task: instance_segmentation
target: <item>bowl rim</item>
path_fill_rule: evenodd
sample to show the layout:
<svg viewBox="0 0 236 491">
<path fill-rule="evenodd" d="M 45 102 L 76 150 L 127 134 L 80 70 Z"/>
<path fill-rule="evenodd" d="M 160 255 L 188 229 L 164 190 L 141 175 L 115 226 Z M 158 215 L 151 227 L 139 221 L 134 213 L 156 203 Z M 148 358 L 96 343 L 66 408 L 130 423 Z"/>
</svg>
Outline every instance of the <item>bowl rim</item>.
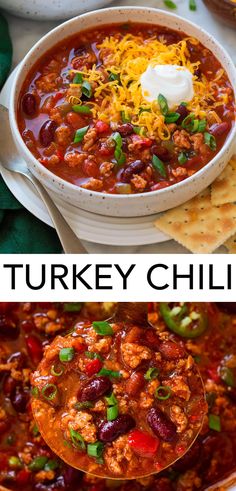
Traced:
<svg viewBox="0 0 236 491">
<path fill-rule="evenodd" d="M 85 196 L 90 197 L 116 200 L 120 201 L 126 199 L 133 200 L 150 197 L 161 196 L 170 191 L 174 192 L 182 189 L 203 176 L 207 169 L 214 166 L 224 154 L 227 148 L 231 146 L 236 135 L 236 120 L 233 124 L 224 144 L 217 154 L 203 167 L 193 175 L 179 182 L 159 190 L 150 191 L 134 194 L 115 194 L 96 191 L 83 188 L 63 179 L 55 174 L 40 163 L 27 147 L 21 135 L 17 121 L 17 105 L 15 99 L 15 92 L 20 76 L 25 64 L 30 60 L 40 46 L 42 42 L 59 32 L 65 27 L 84 18 L 94 17 L 94 15 L 119 11 L 137 11 L 141 12 L 146 11 L 163 15 L 170 19 L 183 22 L 188 26 L 192 27 L 204 35 L 210 38 L 213 43 L 223 55 L 236 80 L 236 68 L 230 56 L 222 45 L 216 40 L 214 36 L 201 27 L 189 20 L 174 13 L 152 7 L 136 6 L 116 6 L 93 10 L 74 17 L 60 24 L 40 38 L 32 47 L 22 60 L 13 83 L 10 96 L 9 113 L 10 122 L 12 131 L 17 140 L 18 145 L 23 148 L 24 152 L 33 164 L 33 167 L 38 169 L 45 177 L 58 183 L 59 188 L 67 189 L 68 191 L 72 190 Z M 57 45 L 53 43 L 48 49 L 49 50 Z M 235 100 L 236 102 L 236 92 L 233 86 Z M 33 67 L 37 62 L 37 56 L 32 66 Z M 70 35 L 66 35 L 64 39 L 70 38 Z M 227 76 L 230 70 L 226 70 Z M 87 29 L 80 29 L 82 31 Z M 26 73 L 24 81 L 27 75 Z"/>
</svg>

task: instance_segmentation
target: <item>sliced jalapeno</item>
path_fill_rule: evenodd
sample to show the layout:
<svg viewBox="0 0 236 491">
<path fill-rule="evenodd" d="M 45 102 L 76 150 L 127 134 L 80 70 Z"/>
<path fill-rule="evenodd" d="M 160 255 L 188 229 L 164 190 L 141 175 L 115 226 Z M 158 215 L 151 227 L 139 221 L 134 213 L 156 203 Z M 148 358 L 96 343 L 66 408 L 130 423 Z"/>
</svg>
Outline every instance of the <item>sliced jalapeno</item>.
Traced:
<svg viewBox="0 0 236 491">
<path fill-rule="evenodd" d="M 207 316 L 205 312 L 200 308 L 199 304 L 191 304 L 197 308 L 190 311 L 188 305 L 186 304 L 171 306 L 167 303 L 164 302 L 160 304 L 160 312 L 162 316 L 164 321 L 169 329 L 182 337 L 187 338 L 195 338 L 203 334 L 207 328 L 208 324 Z"/>
</svg>

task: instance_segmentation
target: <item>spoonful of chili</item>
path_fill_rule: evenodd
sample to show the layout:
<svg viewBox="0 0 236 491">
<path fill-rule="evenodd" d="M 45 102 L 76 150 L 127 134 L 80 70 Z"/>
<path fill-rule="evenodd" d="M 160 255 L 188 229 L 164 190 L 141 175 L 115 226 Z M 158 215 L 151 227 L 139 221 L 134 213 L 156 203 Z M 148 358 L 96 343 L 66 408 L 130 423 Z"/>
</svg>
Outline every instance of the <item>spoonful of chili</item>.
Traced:
<svg viewBox="0 0 236 491">
<path fill-rule="evenodd" d="M 78 323 L 73 331 L 64 337 L 58 336 L 45 350 L 44 356 L 32 378 L 32 407 L 35 420 L 42 436 L 51 449 L 62 459 L 73 467 L 98 476 L 116 479 L 133 479 L 159 472 L 183 456 L 191 446 L 199 433 L 207 409 L 202 381 L 196 365 L 192 357 L 186 353 L 181 342 L 176 340 L 167 330 L 161 314 L 157 330 L 147 322 L 147 303 L 119 303 L 115 316 L 105 321 Z"/>
</svg>

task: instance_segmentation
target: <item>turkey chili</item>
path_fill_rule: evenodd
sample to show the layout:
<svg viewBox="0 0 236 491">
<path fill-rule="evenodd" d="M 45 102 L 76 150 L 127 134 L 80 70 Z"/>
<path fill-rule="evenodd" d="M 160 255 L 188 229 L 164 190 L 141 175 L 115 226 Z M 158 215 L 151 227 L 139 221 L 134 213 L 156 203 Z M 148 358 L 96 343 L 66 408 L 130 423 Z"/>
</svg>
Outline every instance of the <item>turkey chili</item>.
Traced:
<svg viewBox="0 0 236 491">
<path fill-rule="evenodd" d="M 74 332 L 67 337 L 58 336 L 51 345 L 45 348 L 44 357 L 32 378 L 33 392 L 32 409 L 41 433 L 48 444 L 61 458 L 71 465 L 96 475 L 121 478 L 134 478 L 158 472 L 180 458 L 194 441 L 201 427 L 206 408 L 202 382 L 192 357 L 187 355 L 182 345 L 172 341 L 166 331 L 159 335 L 152 327 L 144 329 L 136 325 L 102 321 L 76 324 Z M 200 306 L 195 312 L 196 317 L 205 315 Z"/>
<path fill-rule="evenodd" d="M 129 23 L 124 25 L 105 26 L 85 31 L 62 42 L 54 47 L 39 60 L 30 72 L 23 85 L 19 99 L 18 120 L 20 132 L 28 148 L 39 161 L 54 174 L 74 184 L 90 190 L 114 194 L 128 194 L 159 190 L 183 180 L 192 175 L 208 163 L 222 147 L 235 120 L 234 93 L 226 72 L 211 51 L 196 39 L 162 26 Z"/>
</svg>

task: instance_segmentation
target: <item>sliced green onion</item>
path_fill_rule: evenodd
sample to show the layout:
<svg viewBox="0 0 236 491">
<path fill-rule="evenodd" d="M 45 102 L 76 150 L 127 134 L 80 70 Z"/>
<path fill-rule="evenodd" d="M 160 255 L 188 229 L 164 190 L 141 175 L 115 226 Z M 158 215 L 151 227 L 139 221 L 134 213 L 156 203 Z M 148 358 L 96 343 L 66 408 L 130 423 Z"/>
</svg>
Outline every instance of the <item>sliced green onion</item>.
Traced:
<svg viewBox="0 0 236 491">
<path fill-rule="evenodd" d="M 81 85 L 82 92 L 87 98 L 91 98 L 92 94 L 92 89 L 91 84 L 87 81 L 83 81 Z"/>
<path fill-rule="evenodd" d="M 216 141 L 215 137 L 211 134 L 207 132 L 205 132 L 204 135 L 204 140 L 206 144 L 210 147 L 212 151 L 215 151 L 217 147 Z"/>
<path fill-rule="evenodd" d="M 234 387 L 236 386 L 236 382 L 233 371 L 228 367 L 224 366 L 225 367 L 221 367 L 220 372 L 220 376 L 223 381 L 230 387 Z"/>
<path fill-rule="evenodd" d="M 155 393 L 155 397 L 160 400 L 166 400 L 170 397 L 172 392 L 170 387 L 168 386 L 160 386 L 156 389 Z"/>
<path fill-rule="evenodd" d="M 33 459 L 28 466 L 29 470 L 33 472 L 36 472 L 41 470 L 44 469 L 45 466 L 48 460 L 48 457 L 44 456 L 38 456 Z"/>
<path fill-rule="evenodd" d="M 150 367 L 145 374 L 144 377 L 147 380 L 152 380 L 158 377 L 159 373 L 159 369 L 158 369 L 154 367 Z"/>
<path fill-rule="evenodd" d="M 199 121 L 197 119 L 193 119 L 192 124 L 191 132 L 194 133 L 198 132 L 199 125 Z"/>
<path fill-rule="evenodd" d="M 39 391 L 38 387 L 34 386 L 36 387 L 32 387 L 31 391 L 31 395 L 34 397 L 37 397 L 39 395 Z"/>
<path fill-rule="evenodd" d="M 184 165 L 187 161 L 188 159 L 185 153 L 186 152 L 181 152 L 178 157 L 178 162 L 182 165 Z"/>
<path fill-rule="evenodd" d="M 131 120 L 130 116 L 126 116 L 125 111 L 121 111 L 121 118 L 123 123 L 127 123 L 131 121 Z"/>
<path fill-rule="evenodd" d="M 177 5 L 171 0 L 163 0 L 165 6 L 168 7 L 168 8 L 173 10 L 177 8 Z"/>
<path fill-rule="evenodd" d="M 194 0 L 189 0 L 189 9 L 192 11 L 196 11 L 197 9 L 196 1 Z"/>
<path fill-rule="evenodd" d="M 205 130 L 207 126 L 207 120 L 205 119 L 203 119 L 199 121 L 198 129 L 198 133 L 199 132 L 203 133 Z"/>
<path fill-rule="evenodd" d="M 113 335 L 114 333 L 112 326 L 106 321 L 94 321 L 92 325 L 97 334 L 105 336 L 108 335 Z"/>
<path fill-rule="evenodd" d="M 89 126 L 88 126 L 81 128 L 76 131 L 74 139 L 74 143 L 78 143 L 82 142 L 83 139 L 89 128 Z"/>
<path fill-rule="evenodd" d="M 189 131 L 192 131 L 194 117 L 194 113 L 191 113 L 182 121 L 181 126 L 185 129 Z"/>
<path fill-rule="evenodd" d="M 73 105 L 72 108 L 74 112 L 78 113 L 87 114 L 91 114 L 91 109 L 90 107 L 85 105 L 81 105 L 77 104 L 78 105 Z"/>
<path fill-rule="evenodd" d="M 83 82 L 83 75 L 80 73 L 76 73 L 73 79 L 73 84 L 82 84 Z"/>
<path fill-rule="evenodd" d="M 134 126 L 133 129 L 134 133 L 140 135 L 142 133 L 143 129 L 142 127 L 138 126 Z"/>
<path fill-rule="evenodd" d="M 120 82 L 120 75 L 112 72 L 111 71 L 108 77 L 108 80 L 111 81 L 116 81 Z"/>
<path fill-rule="evenodd" d="M 115 378 L 120 378 L 122 376 L 119 371 L 115 371 L 107 369 L 104 367 L 99 371 L 98 375 L 101 376 L 109 376 Z"/>
<path fill-rule="evenodd" d="M 89 401 L 84 401 L 86 402 L 79 402 L 75 403 L 74 407 L 75 409 L 80 411 L 81 410 L 90 408 L 94 407 L 94 404 L 93 403 Z"/>
<path fill-rule="evenodd" d="M 32 430 L 33 435 L 36 437 L 41 434 L 40 433 L 40 432 L 37 425 L 35 424 Z"/>
<path fill-rule="evenodd" d="M 57 386 L 54 384 L 46 384 L 42 389 L 41 394 L 42 392 L 42 396 L 47 400 L 50 401 L 54 400 L 57 394 L 58 390 Z"/>
<path fill-rule="evenodd" d="M 152 164 L 155 169 L 156 170 L 157 170 L 162 177 L 166 177 L 167 176 L 166 171 L 165 164 L 155 155 L 153 155 L 152 160 Z"/>
<path fill-rule="evenodd" d="M 165 116 L 167 116 L 169 110 L 168 105 L 167 99 L 161 94 L 159 94 L 158 97 L 158 102 L 160 109 L 161 113 Z"/>
<path fill-rule="evenodd" d="M 53 376 L 57 376 L 60 377 L 64 372 L 64 367 L 62 365 L 60 366 L 53 365 L 51 368 L 51 373 Z"/>
<path fill-rule="evenodd" d="M 169 112 L 165 117 L 165 123 L 169 124 L 170 123 L 174 123 L 180 118 L 180 114 L 176 112 Z"/>
<path fill-rule="evenodd" d="M 114 155 L 116 160 L 119 165 L 122 165 L 126 160 L 126 156 L 124 152 L 122 150 L 122 145 L 123 143 L 122 138 L 119 132 L 115 132 L 111 137 L 112 139 L 115 143 L 115 150 Z"/>
<path fill-rule="evenodd" d="M 59 465 L 58 461 L 54 459 L 49 459 L 44 468 L 45 471 L 54 470 L 58 468 L 59 466 Z"/>
<path fill-rule="evenodd" d="M 116 398 L 114 393 L 113 393 L 109 396 L 105 397 L 106 402 L 108 406 L 113 406 L 117 405 L 117 401 L 118 402 Z"/>
<path fill-rule="evenodd" d="M 87 454 L 92 457 L 99 458 L 100 458 L 103 452 L 104 448 L 104 446 L 102 442 L 98 441 L 95 443 L 91 443 L 87 445 Z"/>
<path fill-rule="evenodd" d="M 72 429 L 70 429 L 70 434 L 71 440 L 75 447 L 79 448 L 80 449 L 85 450 L 86 448 L 86 446 L 83 438 L 81 434 L 76 431 Z"/>
<path fill-rule="evenodd" d="M 78 302 L 67 302 L 69 303 L 64 303 L 64 309 L 63 307 L 64 312 L 80 312 L 82 308 L 83 304 L 84 303 Z"/>
<path fill-rule="evenodd" d="M 69 362 L 73 360 L 75 353 L 75 351 L 73 347 L 69 348 L 62 348 L 59 353 L 59 358 L 61 362 Z"/>
<path fill-rule="evenodd" d="M 8 460 L 8 464 L 11 468 L 15 469 L 19 469 L 23 467 L 21 460 L 20 461 L 19 457 L 15 456 L 11 456 Z"/>
<path fill-rule="evenodd" d="M 209 414 L 209 428 L 218 432 L 222 431 L 221 430 L 221 422 L 220 417 L 214 414 Z"/>
<path fill-rule="evenodd" d="M 92 359 L 100 359 L 98 360 L 103 361 L 103 359 L 100 354 L 96 353 L 97 352 L 85 351 L 85 354 L 87 358 Z"/>
<path fill-rule="evenodd" d="M 108 421 L 112 421 L 116 419 L 119 413 L 118 406 L 119 405 L 113 405 L 115 406 L 111 406 L 107 408 L 107 419 Z"/>
</svg>

